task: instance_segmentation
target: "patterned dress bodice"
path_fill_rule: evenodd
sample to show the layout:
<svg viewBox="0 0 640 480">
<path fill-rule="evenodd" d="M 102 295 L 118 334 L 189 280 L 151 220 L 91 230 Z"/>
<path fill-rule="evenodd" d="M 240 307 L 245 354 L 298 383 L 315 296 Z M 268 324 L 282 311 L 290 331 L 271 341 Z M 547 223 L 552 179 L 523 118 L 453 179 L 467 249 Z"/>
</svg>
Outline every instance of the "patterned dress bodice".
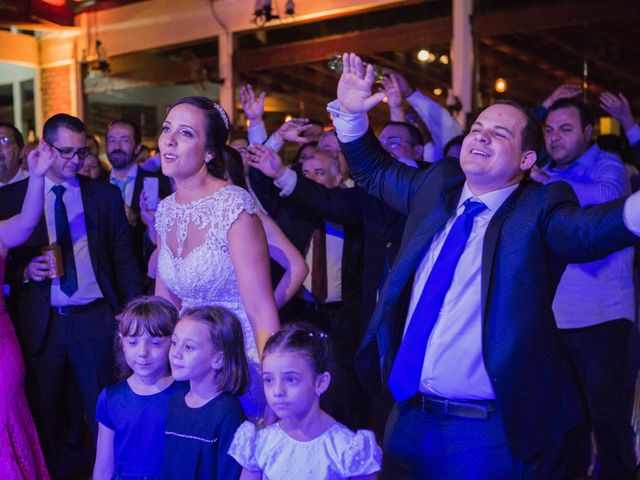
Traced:
<svg viewBox="0 0 640 480">
<path fill-rule="evenodd" d="M 236 312 L 242 307 L 238 285 L 231 261 L 227 235 L 230 228 L 243 210 L 253 215 L 258 212 L 251 197 L 244 189 L 233 186 L 226 186 L 210 195 L 188 204 L 180 204 L 175 201 L 175 193 L 162 201 L 158 207 L 156 225 L 160 241 L 160 248 L 158 260 L 158 273 L 165 286 L 181 300 L 183 308 L 202 305 L 222 305 Z M 185 241 L 188 236 L 202 237 L 202 243 L 194 247 L 188 252 L 184 251 Z"/>
</svg>

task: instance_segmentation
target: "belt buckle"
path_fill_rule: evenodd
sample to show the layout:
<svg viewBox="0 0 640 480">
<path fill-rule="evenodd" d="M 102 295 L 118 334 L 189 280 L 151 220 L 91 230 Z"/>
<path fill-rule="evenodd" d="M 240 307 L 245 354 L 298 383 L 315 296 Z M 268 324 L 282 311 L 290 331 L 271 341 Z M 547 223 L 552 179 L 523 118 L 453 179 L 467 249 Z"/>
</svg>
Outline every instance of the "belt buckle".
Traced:
<svg viewBox="0 0 640 480">
<path fill-rule="evenodd" d="M 59 314 L 57 315 L 65 316 L 69 314 L 69 310 L 68 306 L 57 306 L 52 308 Z"/>
</svg>

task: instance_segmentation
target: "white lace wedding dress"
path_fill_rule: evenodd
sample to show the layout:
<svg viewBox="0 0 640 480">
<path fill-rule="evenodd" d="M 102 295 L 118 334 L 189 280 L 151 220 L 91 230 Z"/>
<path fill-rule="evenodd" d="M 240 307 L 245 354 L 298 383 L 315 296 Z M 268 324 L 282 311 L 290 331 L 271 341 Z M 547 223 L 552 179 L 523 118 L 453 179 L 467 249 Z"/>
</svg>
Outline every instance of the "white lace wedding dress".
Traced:
<svg viewBox="0 0 640 480">
<path fill-rule="evenodd" d="M 159 239 L 158 275 L 166 287 L 181 300 L 183 309 L 196 306 L 215 305 L 225 307 L 237 315 L 243 326 L 246 353 L 250 371 L 250 385 L 246 393 L 240 398 L 247 417 L 251 419 L 263 413 L 266 404 L 261 380 L 258 354 L 254 335 L 242 303 L 236 278 L 230 257 L 227 233 L 242 211 L 252 215 L 257 214 L 257 209 L 250 194 L 237 186 L 226 186 L 208 196 L 187 204 L 176 203 L 175 193 L 160 202 L 156 216 L 156 227 Z"/>
</svg>

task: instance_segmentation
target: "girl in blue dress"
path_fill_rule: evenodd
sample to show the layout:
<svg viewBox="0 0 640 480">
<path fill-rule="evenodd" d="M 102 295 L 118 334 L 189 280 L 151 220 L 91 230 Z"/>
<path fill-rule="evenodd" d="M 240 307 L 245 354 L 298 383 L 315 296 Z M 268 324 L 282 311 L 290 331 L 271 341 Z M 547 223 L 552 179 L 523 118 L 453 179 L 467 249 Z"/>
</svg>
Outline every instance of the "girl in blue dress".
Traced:
<svg viewBox="0 0 640 480">
<path fill-rule="evenodd" d="M 165 438 L 165 429 L 169 398 L 174 394 L 186 391 L 186 385 L 175 381 L 170 375 L 168 354 L 171 342 L 171 335 L 178 318 L 178 312 L 171 303 L 159 297 L 142 297 L 132 300 L 117 318 L 118 324 L 116 360 L 121 377 L 129 377 L 103 390 L 98 398 L 96 414 L 99 428 L 93 480 L 136 480 L 140 479 L 151 480 L 160 478 Z"/>
<path fill-rule="evenodd" d="M 163 469 L 163 478 L 169 480 L 229 480 L 238 479 L 242 468 L 227 452 L 236 429 L 246 418 L 241 404 L 237 397 L 246 389 L 249 381 L 249 372 L 244 343 L 244 335 L 241 323 L 231 311 L 223 307 L 208 306 L 187 309 L 176 326 L 171 340 L 170 359 L 172 374 L 176 380 L 188 380 L 190 389 L 186 395 L 174 396 L 170 401 L 166 432 L 166 445 Z"/>
</svg>

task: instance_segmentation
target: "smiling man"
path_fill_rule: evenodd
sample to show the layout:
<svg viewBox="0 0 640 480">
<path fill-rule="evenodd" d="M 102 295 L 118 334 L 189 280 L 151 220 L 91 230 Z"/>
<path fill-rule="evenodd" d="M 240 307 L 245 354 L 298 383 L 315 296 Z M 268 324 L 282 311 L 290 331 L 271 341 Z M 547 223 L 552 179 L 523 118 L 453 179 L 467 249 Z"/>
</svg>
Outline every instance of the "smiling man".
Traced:
<svg viewBox="0 0 640 480">
<path fill-rule="evenodd" d="M 338 86 L 338 100 L 329 105 L 341 145 L 357 183 L 408 217 L 402 246 L 381 293 L 379 301 L 355 360 L 362 382 L 371 392 L 387 384 L 396 401 L 385 431 L 383 478 L 462 479 L 567 478 L 566 472 L 549 449 L 582 419 L 581 401 L 573 373 L 560 342 L 552 310 L 553 295 L 566 264 L 594 260 L 639 241 L 633 232 L 640 233 L 640 195 L 581 210 L 571 188 L 561 181 L 544 186 L 526 179 L 527 172 L 534 164 L 543 139 L 539 126 L 529 112 L 512 101 L 497 102 L 480 113 L 462 144 L 460 163 L 444 159 L 423 172 L 398 163 L 382 148 L 368 126 L 366 112 L 383 99 L 384 94 L 370 92 L 374 82 L 373 71 L 354 54 L 344 54 L 344 70 Z M 408 309 L 398 304 L 406 287 L 412 291 Z"/>
</svg>

